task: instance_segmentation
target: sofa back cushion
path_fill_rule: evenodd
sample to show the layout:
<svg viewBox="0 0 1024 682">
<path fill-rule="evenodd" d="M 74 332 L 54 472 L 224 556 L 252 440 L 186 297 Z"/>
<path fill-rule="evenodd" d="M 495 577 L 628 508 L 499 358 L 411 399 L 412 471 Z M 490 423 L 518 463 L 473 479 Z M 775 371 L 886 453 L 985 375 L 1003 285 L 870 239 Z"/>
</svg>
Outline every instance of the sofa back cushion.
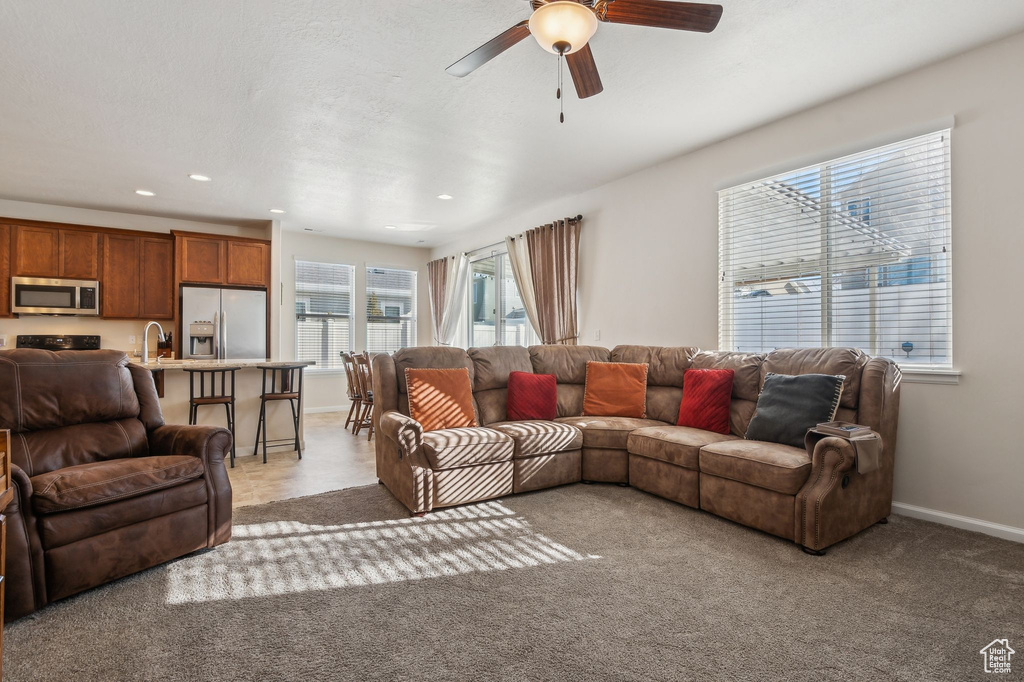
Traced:
<svg viewBox="0 0 1024 682">
<path fill-rule="evenodd" d="M 587 361 L 608 362 L 612 361 L 610 351 L 604 347 L 591 346 L 539 345 L 528 348 L 534 373 L 555 375 L 557 383 L 558 417 L 579 416 L 583 414 L 584 387 L 586 380 L 586 365 Z"/>
<path fill-rule="evenodd" d="M 35 431 L 79 424 L 116 420 L 138 416 L 140 409 L 126 353 L 111 350 L 53 352 L 32 349 L 0 351 L 0 400 L 0 428 L 7 428 L 14 432 Z"/>
<path fill-rule="evenodd" d="M 475 375 L 474 364 L 465 350 L 458 348 L 442 346 L 425 346 L 404 348 L 394 353 L 393 357 L 399 394 L 399 402 L 406 400 L 404 396 L 408 393 L 406 375 L 406 369 L 447 369 L 466 368 L 469 373 L 470 384 L 474 382 Z"/>
<path fill-rule="evenodd" d="M 861 390 L 861 374 L 870 357 L 856 348 L 827 348 L 780 349 L 768 353 L 760 368 L 760 385 L 762 386 L 768 373 L 791 375 L 813 374 L 842 375 L 846 378 L 839 406 L 848 410 L 857 410 L 859 397 Z M 844 410 L 836 414 L 837 419 L 856 421 L 856 414 Z"/>
<path fill-rule="evenodd" d="M 676 423 L 683 394 L 683 381 L 686 370 L 690 368 L 693 356 L 700 350 L 694 347 L 672 347 L 629 345 L 618 345 L 611 350 L 612 362 L 647 363 L 649 367 L 647 382 L 646 411 L 648 418 L 672 423 Z"/>
<path fill-rule="evenodd" d="M 473 427 L 477 425 L 473 401 L 469 370 L 465 367 L 452 369 L 430 369 L 410 368 L 405 370 L 408 393 L 409 413 L 412 418 L 420 423 L 424 432 L 456 428 Z"/>
<path fill-rule="evenodd" d="M 699 351 L 692 356 L 691 367 L 695 369 L 728 369 L 734 371 L 734 377 L 730 410 L 730 434 L 743 437 L 755 410 L 761 380 L 760 370 L 766 355 L 738 352 L 710 351 Z"/>
<path fill-rule="evenodd" d="M 521 346 L 490 346 L 478 348 L 470 348 L 467 352 L 474 366 L 474 398 L 476 402 L 480 424 L 485 425 L 506 420 L 508 378 L 511 372 L 533 373 L 529 350 Z"/>
</svg>

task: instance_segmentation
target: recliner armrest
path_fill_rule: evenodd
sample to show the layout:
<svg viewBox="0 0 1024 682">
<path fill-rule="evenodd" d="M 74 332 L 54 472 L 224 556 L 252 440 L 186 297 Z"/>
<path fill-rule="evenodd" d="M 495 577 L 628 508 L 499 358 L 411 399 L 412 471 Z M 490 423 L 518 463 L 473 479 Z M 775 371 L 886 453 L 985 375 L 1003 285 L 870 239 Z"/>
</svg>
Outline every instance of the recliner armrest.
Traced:
<svg viewBox="0 0 1024 682">
<path fill-rule="evenodd" d="M 394 410 L 383 412 L 380 418 L 379 425 L 379 432 L 394 442 L 399 446 L 401 455 L 410 457 L 417 452 L 422 442 L 423 429 L 419 422 Z"/>
<path fill-rule="evenodd" d="M 223 427 L 203 425 L 163 425 L 149 432 L 150 455 L 190 455 L 203 459 L 204 463 L 224 460 L 231 448 L 231 433 Z"/>
<path fill-rule="evenodd" d="M 213 547 L 228 541 L 231 535 L 232 503 L 232 490 L 224 463 L 225 457 L 229 455 L 232 443 L 231 432 L 224 428 L 204 425 L 163 425 L 149 432 L 150 455 L 189 455 L 200 458 L 203 462 L 208 498 L 208 547 Z"/>
</svg>

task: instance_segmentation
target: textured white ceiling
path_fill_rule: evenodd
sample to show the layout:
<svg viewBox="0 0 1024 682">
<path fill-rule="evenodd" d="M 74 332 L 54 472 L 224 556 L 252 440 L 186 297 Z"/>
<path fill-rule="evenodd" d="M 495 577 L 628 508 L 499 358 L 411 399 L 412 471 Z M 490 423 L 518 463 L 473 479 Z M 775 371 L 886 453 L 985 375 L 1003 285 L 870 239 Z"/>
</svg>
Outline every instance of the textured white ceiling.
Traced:
<svg viewBox="0 0 1024 682">
<path fill-rule="evenodd" d="M 461 81 L 444 73 L 445 66 L 530 13 L 525 0 L 0 0 L 0 198 L 220 221 L 267 220 L 271 206 L 286 209 L 284 228 L 399 243 L 435 245 L 457 233 L 524 206 L 589 188 L 666 158 L 1024 28 L 1024 1 L 1011 0 L 722 0 L 725 12 L 717 32 L 707 35 L 602 24 L 592 42 L 606 91 L 583 102 L 569 95 L 565 125 L 557 123 L 556 60 L 528 39 Z M 192 171 L 213 176 L 209 184 L 186 179 Z M 136 187 L 155 191 L 153 199 L 135 196 Z M 437 201 L 438 193 L 452 193 L 454 201 Z"/>
</svg>

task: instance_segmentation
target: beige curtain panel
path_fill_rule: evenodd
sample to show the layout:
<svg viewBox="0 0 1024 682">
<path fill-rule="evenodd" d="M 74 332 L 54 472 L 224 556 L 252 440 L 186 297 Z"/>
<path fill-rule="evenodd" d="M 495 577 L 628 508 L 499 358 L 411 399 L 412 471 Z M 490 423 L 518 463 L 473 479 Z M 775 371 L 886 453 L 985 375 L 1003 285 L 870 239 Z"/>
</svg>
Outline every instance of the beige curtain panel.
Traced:
<svg viewBox="0 0 1024 682">
<path fill-rule="evenodd" d="M 458 332 L 458 325 L 463 303 L 468 269 L 468 258 L 463 254 L 434 260 L 427 264 L 428 276 L 428 295 L 430 303 L 434 342 L 443 345 L 450 345 L 454 342 Z"/>
<path fill-rule="evenodd" d="M 579 245 L 582 216 L 554 222 L 506 240 L 515 279 L 528 316 L 544 344 L 576 345 L 578 336 L 577 288 Z"/>
</svg>

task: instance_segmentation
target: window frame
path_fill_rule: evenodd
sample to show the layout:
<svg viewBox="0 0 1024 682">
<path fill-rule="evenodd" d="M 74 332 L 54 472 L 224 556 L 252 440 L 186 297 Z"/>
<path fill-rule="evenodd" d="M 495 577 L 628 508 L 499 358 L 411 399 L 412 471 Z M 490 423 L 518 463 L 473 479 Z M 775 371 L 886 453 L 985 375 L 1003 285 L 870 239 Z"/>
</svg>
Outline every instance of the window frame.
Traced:
<svg viewBox="0 0 1024 682">
<path fill-rule="evenodd" d="M 357 294 L 356 289 L 356 267 L 355 263 L 319 260 L 313 260 L 305 257 L 293 256 L 294 265 L 292 286 L 294 322 L 295 356 L 297 360 L 300 354 L 299 323 L 301 318 L 334 319 L 347 319 L 349 328 L 347 352 L 352 353 L 354 349 Z M 349 293 L 350 299 L 350 311 L 348 315 L 342 315 L 330 313 L 307 313 L 301 314 L 296 310 L 301 293 L 299 286 L 298 268 L 300 263 L 307 263 L 330 266 L 348 268 L 350 285 Z M 341 373 L 345 371 L 344 366 L 333 367 L 322 365 L 318 359 L 317 364 L 307 367 L 307 371 L 323 374 Z M 321 349 L 321 357 L 328 357 Z"/>
<path fill-rule="evenodd" d="M 376 350 L 370 350 L 370 326 L 372 321 L 392 321 L 397 318 L 386 315 L 386 306 L 381 305 L 382 315 L 371 317 L 368 310 L 370 299 L 369 275 L 371 270 L 388 270 L 408 273 L 412 273 L 411 317 L 405 318 L 399 315 L 397 319 L 406 321 L 410 323 L 411 337 L 410 347 L 417 345 L 419 337 L 418 323 L 419 319 L 419 269 L 413 266 L 402 266 L 365 263 L 363 270 L 362 294 L 364 299 L 361 308 L 363 312 L 363 349 L 370 353 L 392 353 L 400 349 Z"/>
<path fill-rule="evenodd" d="M 755 185 L 773 182 L 817 170 L 819 177 L 821 216 L 819 222 L 822 244 L 830 240 L 837 211 L 832 207 L 842 205 L 853 219 L 871 226 L 874 197 L 868 196 L 856 200 L 844 199 L 840 190 L 833 192 L 831 173 L 854 157 L 879 152 L 897 145 L 908 145 L 919 139 L 924 146 L 929 138 L 941 137 L 944 154 L 943 220 L 941 228 L 933 228 L 933 234 L 941 235 L 944 278 L 934 282 L 943 284 L 945 303 L 945 362 L 900 363 L 901 369 L 905 374 L 928 375 L 941 378 L 928 383 L 955 383 L 960 373 L 954 366 L 953 273 L 952 176 L 952 126 L 935 128 L 923 133 L 865 147 L 855 151 L 790 170 L 783 170 L 762 178 L 719 189 L 718 337 L 720 349 L 735 349 L 737 322 L 735 315 L 735 289 L 741 281 L 736 277 L 727 277 L 726 255 L 735 256 L 733 226 L 729 217 L 728 194 Z M 879 290 L 894 285 L 899 276 L 892 271 L 902 267 L 908 280 L 918 268 L 920 258 L 909 257 L 907 261 L 894 264 L 873 263 L 864 267 L 870 297 L 868 337 L 872 348 L 861 347 L 863 351 L 874 356 L 887 357 L 899 363 L 900 358 L 889 355 L 882 341 L 884 330 L 881 318 L 886 309 L 876 297 Z M 821 347 L 837 347 L 832 340 L 841 332 L 831 309 L 838 289 L 835 273 L 843 270 L 842 263 L 824 248 L 817 262 L 817 276 L 820 280 Z M 770 348 L 761 348 L 759 352 L 769 352 Z M 775 280 L 763 279 L 764 284 Z M 951 377 L 951 382 L 940 377 Z"/>
</svg>

